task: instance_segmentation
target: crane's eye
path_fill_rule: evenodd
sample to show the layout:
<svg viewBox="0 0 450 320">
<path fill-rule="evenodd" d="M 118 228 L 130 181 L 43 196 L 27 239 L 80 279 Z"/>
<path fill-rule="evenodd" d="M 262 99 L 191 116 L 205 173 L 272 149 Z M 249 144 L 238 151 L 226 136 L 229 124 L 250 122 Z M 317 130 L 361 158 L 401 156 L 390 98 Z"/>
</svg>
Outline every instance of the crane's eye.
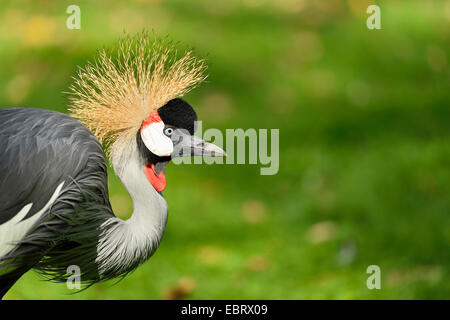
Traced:
<svg viewBox="0 0 450 320">
<path fill-rule="evenodd" d="M 170 137 L 173 133 L 174 129 L 171 127 L 167 127 L 164 129 L 164 133 L 165 135 Z"/>
</svg>

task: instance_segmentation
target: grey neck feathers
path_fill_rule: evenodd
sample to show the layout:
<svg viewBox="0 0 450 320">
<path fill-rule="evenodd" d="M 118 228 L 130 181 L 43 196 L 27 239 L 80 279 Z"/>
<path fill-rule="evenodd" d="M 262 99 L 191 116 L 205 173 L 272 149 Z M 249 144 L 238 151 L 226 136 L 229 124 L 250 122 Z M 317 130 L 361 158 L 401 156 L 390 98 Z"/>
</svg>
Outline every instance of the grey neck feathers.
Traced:
<svg viewBox="0 0 450 320">
<path fill-rule="evenodd" d="M 121 160 L 112 158 L 112 164 L 117 175 L 128 191 L 132 199 L 134 208 L 132 216 L 126 222 L 116 217 L 109 219 L 101 226 L 102 230 L 97 248 L 97 257 L 96 261 L 99 267 L 100 275 L 111 272 L 123 272 L 127 269 L 133 269 L 150 257 L 158 247 L 166 226 L 168 213 L 166 201 L 161 194 L 156 191 L 146 177 L 144 171 L 144 163 L 139 154 L 136 145 L 131 145 L 121 152 Z"/>
</svg>

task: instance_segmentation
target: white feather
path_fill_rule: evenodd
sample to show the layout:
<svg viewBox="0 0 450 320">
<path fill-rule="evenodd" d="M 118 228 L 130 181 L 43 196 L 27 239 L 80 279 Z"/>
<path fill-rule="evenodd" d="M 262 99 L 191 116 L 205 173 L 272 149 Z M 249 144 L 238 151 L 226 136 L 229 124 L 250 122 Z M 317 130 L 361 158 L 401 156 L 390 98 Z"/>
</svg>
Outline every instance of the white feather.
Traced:
<svg viewBox="0 0 450 320">
<path fill-rule="evenodd" d="M 141 136 L 144 143 L 147 148 L 153 153 L 159 156 L 169 156 L 173 151 L 173 142 L 169 137 L 164 134 L 164 122 L 156 122 L 152 123 L 141 130 Z"/>
<path fill-rule="evenodd" d="M 18 241 L 20 241 L 26 234 L 29 230 L 50 207 L 55 201 L 58 197 L 65 182 L 61 182 L 58 186 L 53 194 L 50 199 L 44 207 L 32 216 L 24 220 L 22 220 L 27 214 L 30 210 L 33 204 L 31 203 L 26 205 L 11 219 L 1 225 L 0 226 L 0 257 L 2 257 L 13 249 Z"/>
</svg>

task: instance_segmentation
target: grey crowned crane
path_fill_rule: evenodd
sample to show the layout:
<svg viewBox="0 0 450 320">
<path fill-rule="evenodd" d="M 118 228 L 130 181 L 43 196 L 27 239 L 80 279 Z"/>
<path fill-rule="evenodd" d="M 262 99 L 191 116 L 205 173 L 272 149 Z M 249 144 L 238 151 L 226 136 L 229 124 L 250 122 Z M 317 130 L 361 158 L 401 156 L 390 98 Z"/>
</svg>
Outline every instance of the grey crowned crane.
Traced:
<svg viewBox="0 0 450 320">
<path fill-rule="evenodd" d="M 48 280 L 62 282 L 69 278 L 67 267 L 74 265 L 79 266 L 81 282 L 87 286 L 101 281 L 124 276 L 148 259 L 158 247 L 164 232 L 168 215 L 168 206 L 161 192 L 166 188 L 165 167 L 175 157 L 200 155 L 225 156 L 223 149 L 194 136 L 197 117 L 193 108 L 181 97 L 205 79 L 205 64 L 188 50 L 180 55 L 171 43 L 144 33 L 122 39 L 115 54 L 105 50 L 99 51 L 96 60 L 79 71 L 71 88 L 70 107 L 71 115 L 41 109 L 27 108 L 0 108 L 0 298 L 28 270 L 35 269 Z M 134 210 L 128 221 L 114 216 L 108 197 L 106 152 L 116 174 L 124 185 L 132 198 Z"/>
</svg>

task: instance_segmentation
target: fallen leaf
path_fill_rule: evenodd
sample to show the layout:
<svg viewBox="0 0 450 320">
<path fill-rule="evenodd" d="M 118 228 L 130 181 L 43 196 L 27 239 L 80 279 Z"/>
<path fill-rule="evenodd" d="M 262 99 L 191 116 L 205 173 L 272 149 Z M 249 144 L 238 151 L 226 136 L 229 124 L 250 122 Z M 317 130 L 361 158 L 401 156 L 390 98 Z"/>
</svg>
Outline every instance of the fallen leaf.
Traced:
<svg viewBox="0 0 450 320">
<path fill-rule="evenodd" d="M 263 222 L 266 218 L 267 214 L 266 213 L 266 208 L 265 204 L 261 201 L 255 200 L 249 200 L 245 202 L 244 202 L 241 208 L 241 212 L 243 220 L 248 223 L 253 224 L 257 224 Z"/>
<path fill-rule="evenodd" d="M 261 255 L 254 255 L 250 257 L 249 257 L 247 261 L 246 260 L 246 265 L 248 269 L 254 272 L 261 272 L 267 270 L 269 266 L 269 262 L 267 258 L 265 256 Z"/>
<path fill-rule="evenodd" d="M 193 278 L 187 277 L 186 277 L 179 279 L 179 281 L 174 285 L 164 290 L 163 294 L 163 298 L 169 300 L 176 300 L 185 298 L 185 297 L 191 293 L 192 293 L 196 286 L 196 282 Z"/>
<path fill-rule="evenodd" d="M 224 259 L 225 257 L 225 253 L 223 249 L 219 247 L 211 245 L 206 245 L 204 246 L 200 246 L 196 251 L 196 255 L 197 257 L 200 261 L 201 262 L 206 265 L 217 265 L 221 263 Z"/>
<path fill-rule="evenodd" d="M 315 224 L 309 228 L 306 234 L 306 237 L 307 241 L 313 244 L 317 244 L 325 242 L 334 238 L 336 234 L 336 225 L 334 222 L 330 221 L 324 221 Z"/>
</svg>

